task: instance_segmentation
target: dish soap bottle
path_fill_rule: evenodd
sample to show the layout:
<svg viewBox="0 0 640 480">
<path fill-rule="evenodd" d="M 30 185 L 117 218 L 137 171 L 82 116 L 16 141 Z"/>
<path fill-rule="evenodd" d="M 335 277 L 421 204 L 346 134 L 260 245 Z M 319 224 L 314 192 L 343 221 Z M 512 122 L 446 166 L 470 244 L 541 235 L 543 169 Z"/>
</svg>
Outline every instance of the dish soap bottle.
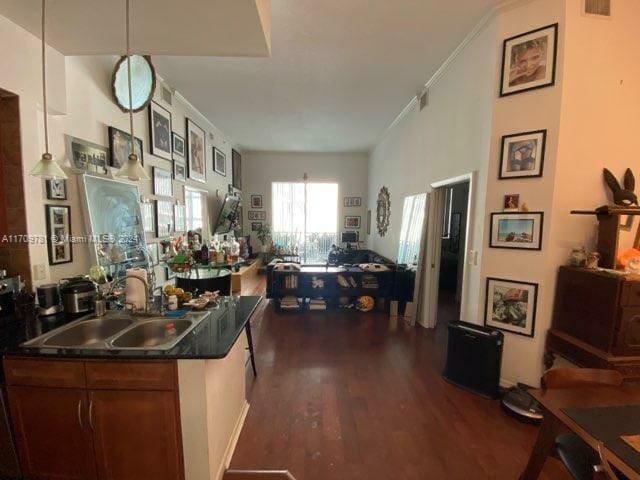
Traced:
<svg viewBox="0 0 640 480">
<path fill-rule="evenodd" d="M 167 323 L 165 326 L 165 338 L 168 339 L 174 338 L 177 336 L 177 332 L 174 323 Z"/>
</svg>

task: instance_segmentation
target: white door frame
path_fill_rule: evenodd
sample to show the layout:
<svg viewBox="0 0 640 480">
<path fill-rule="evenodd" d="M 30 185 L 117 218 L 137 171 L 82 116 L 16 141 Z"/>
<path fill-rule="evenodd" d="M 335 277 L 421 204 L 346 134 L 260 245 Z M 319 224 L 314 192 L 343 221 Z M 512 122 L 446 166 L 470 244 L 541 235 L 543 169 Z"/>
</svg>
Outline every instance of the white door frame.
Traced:
<svg viewBox="0 0 640 480">
<path fill-rule="evenodd" d="M 467 298 L 468 256 L 468 248 L 473 224 L 472 215 L 475 191 L 475 184 L 477 180 L 477 170 L 470 173 L 436 182 L 430 184 L 431 191 L 428 218 L 432 221 L 427 230 L 427 240 L 425 244 L 423 287 L 421 313 L 419 323 L 426 328 L 435 328 L 437 319 L 439 284 L 439 274 L 442 228 L 442 223 L 438 220 L 442 217 L 444 202 L 444 188 L 458 184 L 468 182 L 469 188 L 464 245 L 459 246 L 464 249 L 462 282 L 461 289 L 461 312 L 466 311 Z"/>
</svg>

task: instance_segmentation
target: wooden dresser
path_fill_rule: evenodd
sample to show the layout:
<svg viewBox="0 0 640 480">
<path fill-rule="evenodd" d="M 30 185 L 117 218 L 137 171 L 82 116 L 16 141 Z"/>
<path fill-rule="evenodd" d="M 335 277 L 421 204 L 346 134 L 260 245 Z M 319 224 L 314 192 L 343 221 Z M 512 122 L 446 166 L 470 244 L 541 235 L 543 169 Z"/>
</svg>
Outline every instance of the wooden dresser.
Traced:
<svg viewBox="0 0 640 480">
<path fill-rule="evenodd" d="M 558 276 L 552 325 L 547 337 L 545 364 L 549 369 L 556 354 L 582 367 L 615 369 L 621 372 L 627 380 L 640 381 L 640 278 L 634 278 L 582 268 L 568 267 L 561 267 Z"/>
</svg>

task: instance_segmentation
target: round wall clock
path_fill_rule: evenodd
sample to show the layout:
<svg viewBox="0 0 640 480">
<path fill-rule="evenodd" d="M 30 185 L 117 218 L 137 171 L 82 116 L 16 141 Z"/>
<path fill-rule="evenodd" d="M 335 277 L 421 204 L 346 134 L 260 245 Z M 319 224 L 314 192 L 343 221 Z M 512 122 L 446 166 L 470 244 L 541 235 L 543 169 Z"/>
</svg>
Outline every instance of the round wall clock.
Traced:
<svg viewBox="0 0 640 480">
<path fill-rule="evenodd" d="M 149 56 L 131 55 L 131 69 L 132 73 L 131 80 L 133 112 L 139 112 L 146 108 L 153 96 L 156 85 L 156 77 L 155 70 L 152 64 Z M 129 112 L 128 69 L 127 56 L 122 56 L 115 65 L 112 76 L 112 94 L 117 105 L 125 112 Z"/>
<path fill-rule="evenodd" d="M 380 236 L 383 237 L 386 235 L 389 226 L 390 218 L 390 195 L 387 187 L 383 186 L 380 190 L 378 195 L 376 217 L 377 229 Z"/>
</svg>

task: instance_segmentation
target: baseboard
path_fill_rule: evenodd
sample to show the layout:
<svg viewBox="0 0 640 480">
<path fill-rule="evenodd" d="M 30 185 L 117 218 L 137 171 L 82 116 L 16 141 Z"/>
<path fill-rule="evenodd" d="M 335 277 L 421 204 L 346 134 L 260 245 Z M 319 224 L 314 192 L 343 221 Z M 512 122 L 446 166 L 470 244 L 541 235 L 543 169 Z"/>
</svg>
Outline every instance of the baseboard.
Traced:
<svg viewBox="0 0 640 480">
<path fill-rule="evenodd" d="M 224 455 L 224 461 L 221 467 L 221 472 L 218 472 L 216 478 L 221 479 L 225 471 L 229 468 L 230 462 L 232 458 L 242 429 L 250 406 L 248 402 L 245 400 L 241 413 L 237 421 L 232 434 L 231 438 Z"/>
</svg>

